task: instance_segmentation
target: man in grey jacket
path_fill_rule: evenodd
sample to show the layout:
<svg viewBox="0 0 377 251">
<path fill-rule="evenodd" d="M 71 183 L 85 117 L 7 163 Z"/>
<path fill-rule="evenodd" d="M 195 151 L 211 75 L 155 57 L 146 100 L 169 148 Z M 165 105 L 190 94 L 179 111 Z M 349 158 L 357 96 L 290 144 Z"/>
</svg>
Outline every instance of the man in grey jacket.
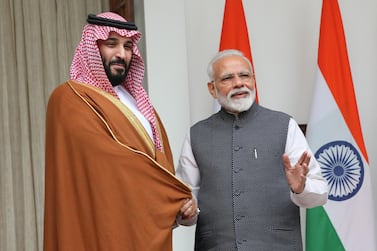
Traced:
<svg viewBox="0 0 377 251">
<path fill-rule="evenodd" d="M 294 119 L 287 114 L 262 107 L 255 102 L 255 79 L 250 61 L 238 50 L 225 50 L 217 54 L 209 64 L 208 73 L 210 80 L 208 87 L 209 92 L 221 104 L 221 110 L 208 118 L 193 125 L 184 142 L 176 175 L 191 186 L 201 211 L 199 215 L 190 221 L 180 221 L 185 225 L 197 224 L 195 240 L 195 250 L 214 250 L 218 251 L 245 250 L 285 250 L 289 251 L 302 250 L 302 245 L 299 207 L 309 208 L 326 204 L 328 190 L 327 183 L 321 175 L 321 170 L 315 159 L 311 157 L 311 151 L 303 134 Z"/>
</svg>

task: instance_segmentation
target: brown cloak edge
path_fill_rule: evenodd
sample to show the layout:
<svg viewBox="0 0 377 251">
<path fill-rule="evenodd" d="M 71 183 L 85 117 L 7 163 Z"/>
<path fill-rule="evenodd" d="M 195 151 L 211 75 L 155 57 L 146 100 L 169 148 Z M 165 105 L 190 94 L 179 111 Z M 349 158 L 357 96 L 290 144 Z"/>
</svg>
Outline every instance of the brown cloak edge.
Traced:
<svg viewBox="0 0 377 251">
<path fill-rule="evenodd" d="M 164 152 L 154 152 L 150 141 L 142 127 L 126 116 L 127 110 L 118 100 L 96 88 L 71 81 L 58 86 L 51 96 L 48 104 L 46 117 L 45 200 L 44 251 L 73 250 L 82 250 L 95 251 L 99 250 L 114 251 L 120 250 L 165 251 L 172 250 L 172 227 L 183 200 L 191 197 L 191 190 L 174 176 L 174 169 L 172 157 L 166 133 L 159 119 L 159 126 L 164 147 Z"/>
</svg>

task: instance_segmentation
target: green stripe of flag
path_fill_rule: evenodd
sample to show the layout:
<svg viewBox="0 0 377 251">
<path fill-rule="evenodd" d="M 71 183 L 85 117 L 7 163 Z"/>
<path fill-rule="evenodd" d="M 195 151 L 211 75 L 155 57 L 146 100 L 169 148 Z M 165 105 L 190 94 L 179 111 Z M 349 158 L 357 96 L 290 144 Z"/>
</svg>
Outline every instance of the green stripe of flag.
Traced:
<svg viewBox="0 0 377 251">
<path fill-rule="evenodd" d="M 321 206 L 316 208 L 307 209 L 306 214 L 306 251 L 345 251 L 345 250 L 341 241 L 326 212 L 324 208 Z"/>
</svg>

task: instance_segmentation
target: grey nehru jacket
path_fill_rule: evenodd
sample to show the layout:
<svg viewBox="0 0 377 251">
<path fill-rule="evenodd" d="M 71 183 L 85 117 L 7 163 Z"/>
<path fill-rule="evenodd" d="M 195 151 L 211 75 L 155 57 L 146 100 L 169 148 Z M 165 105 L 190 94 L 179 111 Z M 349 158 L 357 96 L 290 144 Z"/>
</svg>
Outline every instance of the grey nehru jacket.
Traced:
<svg viewBox="0 0 377 251">
<path fill-rule="evenodd" d="M 199 122 L 192 127 L 190 133 L 192 150 L 200 171 L 201 180 L 198 201 L 201 210 L 196 227 L 195 250 L 200 251 L 214 250 L 219 251 L 245 250 L 246 251 L 260 250 L 272 251 L 270 250 L 287 251 L 302 250 L 302 245 L 300 227 L 299 208 L 290 200 L 290 189 L 287 182 L 282 161 L 282 154 L 284 153 L 290 117 L 283 113 L 267 109 L 254 103 L 251 108 L 237 117 L 222 110 L 205 120 Z"/>
</svg>

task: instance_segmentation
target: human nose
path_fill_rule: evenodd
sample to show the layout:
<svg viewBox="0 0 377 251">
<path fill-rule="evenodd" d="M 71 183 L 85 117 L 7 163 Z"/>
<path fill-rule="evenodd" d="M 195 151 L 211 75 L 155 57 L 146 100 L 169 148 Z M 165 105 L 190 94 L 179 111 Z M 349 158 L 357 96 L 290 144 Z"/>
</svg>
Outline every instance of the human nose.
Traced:
<svg viewBox="0 0 377 251">
<path fill-rule="evenodd" d="M 245 80 L 240 76 L 235 75 L 234 80 L 233 78 L 232 86 L 237 87 L 241 87 L 245 85 Z"/>
<path fill-rule="evenodd" d="M 123 46 L 119 46 L 117 49 L 117 51 L 116 55 L 118 58 L 125 59 L 127 54 L 126 51 L 126 50 Z"/>
</svg>

